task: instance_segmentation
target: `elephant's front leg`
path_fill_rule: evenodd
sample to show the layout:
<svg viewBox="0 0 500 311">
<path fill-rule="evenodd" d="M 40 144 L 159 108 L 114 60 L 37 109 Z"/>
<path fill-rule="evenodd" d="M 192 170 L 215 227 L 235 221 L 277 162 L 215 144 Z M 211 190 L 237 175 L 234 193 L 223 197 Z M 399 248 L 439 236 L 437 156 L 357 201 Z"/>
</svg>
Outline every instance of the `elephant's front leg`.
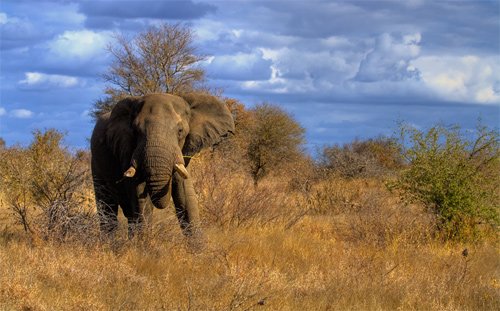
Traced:
<svg viewBox="0 0 500 311">
<path fill-rule="evenodd" d="M 197 235 L 201 233 L 200 219 L 198 206 L 198 202 L 191 177 L 184 179 L 176 172 L 173 177 L 172 190 L 172 196 L 179 222 L 184 234 L 187 236 Z"/>
<path fill-rule="evenodd" d="M 142 227 L 146 226 L 147 227 L 151 226 L 152 220 L 153 206 L 149 198 L 146 187 L 146 183 L 142 183 L 137 185 L 135 189 L 137 196 L 137 208 L 140 222 L 142 223 Z"/>
<path fill-rule="evenodd" d="M 145 228 L 151 223 L 152 215 L 152 206 L 148 198 L 145 182 L 137 185 L 129 185 L 125 191 L 129 195 L 124 195 L 127 199 L 121 204 L 124 214 L 128 221 L 128 232 L 130 239 L 137 233 L 143 233 Z"/>
<path fill-rule="evenodd" d="M 117 215 L 118 211 L 118 207 L 117 196 L 115 188 L 111 185 L 107 184 L 103 180 L 98 178 L 94 176 L 94 188 L 97 208 L 97 212 L 100 222 L 100 228 L 101 232 L 107 234 L 111 234 L 115 232 L 118 224 Z"/>
</svg>

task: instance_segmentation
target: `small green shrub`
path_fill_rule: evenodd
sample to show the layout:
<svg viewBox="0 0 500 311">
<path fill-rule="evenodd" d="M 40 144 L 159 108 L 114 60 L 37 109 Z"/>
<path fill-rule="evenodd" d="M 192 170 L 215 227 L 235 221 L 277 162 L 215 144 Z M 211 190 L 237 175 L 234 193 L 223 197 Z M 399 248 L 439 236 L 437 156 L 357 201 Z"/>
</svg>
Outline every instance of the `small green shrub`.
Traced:
<svg viewBox="0 0 500 311">
<path fill-rule="evenodd" d="M 499 203 L 498 191 L 499 181 L 499 133 L 495 130 L 490 130 L 483 126 L 478 126 L 474 132 L 466 132 L 457 127 L 434 126 L 427 131 L 423 131 L 403 125 L 401 125 L 400 142 L 403 154 L 409 165 L 401 174 L 397 181 L 390 184 L 390 188 L 398 190 L 403 201 L 410 203 L 418 202 L 430 209 L 437 217 L 437 226 L 440 233 L 445 239 L 458 240 L 476 240 L 482 237 L 487 230 L 482 229 L 495 230 L 499 223 L 499 215 L 498 211 Z"/>
</svg>

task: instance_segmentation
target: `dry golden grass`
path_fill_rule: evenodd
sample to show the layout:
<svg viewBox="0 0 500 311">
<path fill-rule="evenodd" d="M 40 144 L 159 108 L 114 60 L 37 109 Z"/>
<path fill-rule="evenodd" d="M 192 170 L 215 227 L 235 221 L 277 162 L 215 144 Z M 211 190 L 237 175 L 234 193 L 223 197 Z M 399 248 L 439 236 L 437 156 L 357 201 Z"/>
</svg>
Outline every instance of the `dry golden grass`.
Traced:
<svg viewBox="0 0 500 311">
<path fill-rule="evenodd" d="M 10 224 L 4 205 L 0 210 L 0 310 L 402 310 L 500 310 L 500 257 L 494 241 L 473 245 L 446 244 L 433 237 L 433 219 L 419 207 L 403 207 L 384 187 L 382 181 L 332 179 L 315 185 L 311 191 L 304 193 L 288 191 L 283 183 L 270 180 L 261 184 L 258 189 L 248 188 L 244 178 L 217 172 L 201 167 L 196 178 L 202 179 L 200 197 L 207 238 L 206 250 L 195 254 L 188 248 L 171 211 L 155 211 L 155 223 L 149 237 L 127 241 L 124 226 L 114 240 L 68 241 L 45 240 L 26 236 L 19 227 Z M 219 217 L 214 216 L 217 206 L 221 209 Z M 462 254 L 466 247 L 468 252 L 467 257 Z"/>
<path fill-rule="evenodd" d="M 286 231 L 269 228 L 247 228 L 223 233 L 218 230 L 208 230 L 209 246 L 200 254 L 192 254 L 175 239 L 144 242 L 130 241 L 117 246 L 103 244 L 92 247 L 77 245 L 42 243 L 31 245 L 21 238 L 3 236 L 0 248 L 0 309 L 7 310 L 244 310 L 250 309 L 293 310 L 365 309 L 378 310 L 402 309 L 407 310 L 499 310 L 498 250 L 486 245 L 471 247 L 467 258 L 463 256 L 461 247 L 430 243 L 426 245 L 405 245 L 396 241 L 384 248 L 343 241 L 335 233 L 335 227 L 327 216 L 306 217 L 298 226 Z"/>
</svg>

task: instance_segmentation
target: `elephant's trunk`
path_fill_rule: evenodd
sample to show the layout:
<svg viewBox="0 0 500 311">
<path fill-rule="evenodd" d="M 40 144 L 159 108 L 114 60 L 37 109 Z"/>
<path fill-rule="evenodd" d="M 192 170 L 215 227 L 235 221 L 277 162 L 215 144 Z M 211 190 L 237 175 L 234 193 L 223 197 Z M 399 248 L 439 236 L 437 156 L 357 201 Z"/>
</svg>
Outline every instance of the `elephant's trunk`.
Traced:
<svg viewBox="0 0 500 311">
<path fill-rule="evenodd" d="M 154 206 L 160 209 L 164 209 L 168 206 L 170 198 L 171 182 L 173 172 L 175 164 L 179 164 L 179 157 L 181 160 L 183 155 L 179 156 L 180 152 L 179 147 L 175 146 L 170 147 L 153 140 L 151 140 L 146 143 L 144 155 L 144 168 L 149 195 Z"/>
</svg>

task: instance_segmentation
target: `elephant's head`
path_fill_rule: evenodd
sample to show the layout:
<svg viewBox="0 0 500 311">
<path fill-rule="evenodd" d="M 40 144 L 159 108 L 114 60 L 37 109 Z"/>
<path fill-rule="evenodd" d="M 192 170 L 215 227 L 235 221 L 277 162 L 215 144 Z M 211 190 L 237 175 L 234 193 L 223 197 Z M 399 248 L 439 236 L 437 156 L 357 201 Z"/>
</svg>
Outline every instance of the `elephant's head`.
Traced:
<svg viewBox="0 0 500 311">
<path fill-rule="evenodd" d="M 185 167 L 184 156 L 192 156 L 204 148 L 219 142 L 221 138 L 234 130 L 234 124 L 231 114 L 225 105 L 216 98 L 207 94 L 193 93 L 180 97 L 167 94 L 153 94 L 140 97 L 130 97 L 119 102 L 113 109 L 110 114 L 106 138 L 114 156 L 120 161 L 121 174 L 126 178 L 136 178 L 140 182 L 145 181 L 147 191 L 155 207 L 162 209 L 168 205 L 169 199 L 168 195 L 172 176 L 176 172 L 184 178 L 188 178 L 188 173 Z"/>
</svg>

